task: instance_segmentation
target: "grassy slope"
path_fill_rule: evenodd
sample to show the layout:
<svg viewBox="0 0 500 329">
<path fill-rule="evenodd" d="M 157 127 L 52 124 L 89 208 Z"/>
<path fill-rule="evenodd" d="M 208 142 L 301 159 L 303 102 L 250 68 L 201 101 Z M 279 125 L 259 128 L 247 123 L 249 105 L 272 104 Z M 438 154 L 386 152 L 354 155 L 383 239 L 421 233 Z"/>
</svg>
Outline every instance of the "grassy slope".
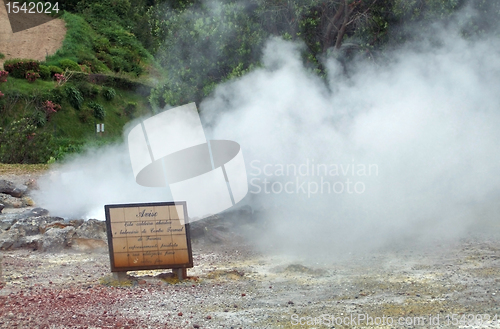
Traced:
<svg viewBox="0 0 500 329">
<path fill-rule="evenodd" d="M 78 140 L 90 138 L 95 136 L 95 123 L 105 123 L 105 137 L 116 138 L 121 136 L 123 127 L 130 119 L 125 115 L 124 110 L 128 102 L 133 102 L 137 103 L 137 111 L 136 115 L 139 116 L 148 113 L 149 109 L 148 102 L 146 98 L 131 92 L 118 90 L 115 98 L 111 101 L 107 101 L 101 96 L 91 100 L 86 100 L 82 109 L 78 111 L 73 108 L 65 100 L 62 105 L 63 107 L 59 114 L 54 116 L 50 123 L 56 130 L 55 137 L 67 137 Z M 103 105 L 106 111 L 106 116 L 104 120 L 100 120 L 92 117 L 85 123 L 82 123 L 79 118 L 81 111 L 91 111 L 85 106 L 91 101 L 93 101 Z"/>
<path fill-rule="evenodd" d="M 137 103 L 136 117 L 150 112 L 150 106 L 147 98 L 130 91 L 116 89 L 116 97 L 111 101 L 105 100 L 100 94 L 95 98 L 86 97 L 81 110 L 74 109 L 64 97 L 60 104 L 62 108 L 58 113 L 54 114 L 44 128 L 51 132 L 56 139 L 64 141 L 64 144 L 72 143 L 79 144 L 94 140 L 95 136 L 95 123 L 105 123 L 105 131 L 103 139 L 114 140 L 121 137 L 123 127 L 130 119 L 124 112 L 128 103 Z M 68 58 L 78 62 L 83 58 L 97 60 L 95 56 L 94 43 L 100 36 L 83 18 L 77 15 L 66 12 L 60 17 L 66 21 L 67 33 L 61 49 L 54 55 L 47 57 L 45 65 L 56 65 L 62 59 Z M 37 94 L 42 95 L 49 92 L 56 87 L 56 83 L 52 81 L 44 81 L 40 79 L 31 84 L 26 80 L 9 77 L 8 81 L 0 86 L 3 93 L 16 92 L 21 94 L 20 101 L 10 109 L 4 110 L 0 119 L 0 125 L 4 126 L 13 120 L 33 113 L 33 107 L 29 101 L 30 96 Z M 82 111 L 92 112 L 87 105 L 92 101 L 101 104 L 107 113 L 104 120 L 95 119 L 92 115 L 88 115 L 85 123 L 80 118 Z M 134 77 L 125 73 L 120 73 L 119 76 L 144 83 L 148 81 L 148 75 L 144 74 L 139 77 Z M 143 65 L 147 68 L 152 68 L 156 65 L 152 62 L 152 58 L 149 54 Z M 100 71 L 111 76 L 116 74 L 103 65 Z M 71 79 L 68 84 L 73 85 Z M 101 90 L 102 86 L 96 86 Z"/>
<path fill-rule="evenodd" d="M 95 123 L 105 123 L 106 129 L 105 137 L 115 138 L 121 136 L 123 126 L 131 119 L 123 113 L 126 107 L 129 102 L 137 103 L 136 116 L 147 114 L 150 110 L 147 98 L 133 92 L 116 89 L 116 97 L 111 101 L 107 101 L 100 95 L 93 99 L 85 98 L 84 104 L 81 110 L 75 110 L 65 98 L 61 103 L 62 109 L 52 117 L 46 125 L 48 129 L 54 130 L 54 137 L 75 139 L 80 141 L 95 135 Z M 2 90 L 5 94 L 11 91 L 17 91 L 22 94 L 21 98 L 26 98 L 36 93 L 41 94 L 48 92 L 55 87 L 55 82 L 49 81 L 38 80 L 31 84 L 27 80 L 21 79 L 9 78 L 7 82 L 2 85 Z M 0 124 L 4 126 L 14 119 L 28 115 L 29 116 L 32 111 L 28 102 L 21 100 L 10 111 L 6 111 L 0 120 Z M 106 116 L 103 121 L 90 117 L 86 123 L 82 122 L 79 117 L 82 111 L 90 111 L 87 105 L 92 101 L 102 104 L 106 111 Z"/>
</svg>

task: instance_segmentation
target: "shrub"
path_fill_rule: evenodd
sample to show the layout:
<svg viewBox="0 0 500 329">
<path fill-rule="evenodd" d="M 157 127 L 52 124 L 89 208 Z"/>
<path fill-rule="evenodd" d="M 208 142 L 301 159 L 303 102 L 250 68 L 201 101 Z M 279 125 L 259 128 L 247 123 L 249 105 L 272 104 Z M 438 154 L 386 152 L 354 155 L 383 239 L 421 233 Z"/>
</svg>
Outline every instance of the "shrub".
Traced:
<svg viewBox="0 0 500 329">
<path fill-rule="evenodd" d="M 2 53 L 0 53 L 0 59 L 4 59 L 5 57 L 6 56 Z"/>
<path fill-rule="evenodd" d="M 73 140 L 75 139 L 67 138 L 58 138 L 53 141 L 53 148 L 54 150 L 53 155 L 47 163 L 53 163 L 56 161 L 64 159 L 67 156 L 71 154 L 78 153 L 82 152 L 84 148 L 84 142 L 78 141 Z M 84 111 L 80 112 L 81 113 Z"/>
<path fill-rule="evenodd" d="M 0 83 L 7 82 L 8 72 L 6 71 L 0 71 Z M 0 98 L 1 100 L 4 96 L 4 95 L 0 90 Z M 3 106 L 4 105 L 0 104 L 0 111 Z"/>
<path fill-rule="evenodd" d="M 91 67 L 88 67 L 90 66 L 83 64 L 78 65 L 80 66 L 81 71 L 88 74 L 92 73 L 92 71 Z"/>
<path fill-rule="evenodd" d="M 59 104 L 63 102 L 64 96 L 65 96 L 62 88 L 53 88 L 49 93 L 48 97 L 45 98 Z"/>
<path fill-rule="evenodd" d="M 65 71 L 60 68 L 56 66 L 50 66 L 48 67 L 49 69 L 52 77 L 56 76 L 54 75 L 56 74 L 63 74 L 64 72 Z"/>
<path fill-rule="evenodd" d="M 113 100 L 116 95 L 116 91 L 112 88 L 103 88 L 102 90 L 103 96 L 106 100 L 110 101 Z"/>
<path fill-rule="evenodd" d="M 26 72 L 26 79 L 30 82 L 35 82 L 39 77 L 40 79 L 40 75 L 39 73 L 32 70 Z"/>
<path fill-rule="evenodd" d="M 78 89 L 84 98 L 90 97 L 91 95 L 91 84 L 90 84 L 86 82 L 79 82 L 75 84 Z"/>
<path fill-rule="evenodd" d="M 66 81 L 66 79 L 64 75 L 56 73 L 55 75 L 54 73 L 54 78 L 58 85 L 58 86 L 64 84 Z"/>
<path fill-rule="evenodd" d="M 74 61 L 70 59 L 61 59 L 59 62 L 59 67 L 60 67 L 64 70 L 69 69 L 67 70 L 80 72 L 81 70 L 80 66 Z"/>
<path fill-rule="evenodd" d="M 12 77 L 21 79 L 25 78 L 28 71 L 39 72 L 39 62 L 31 59 L 13 59 L 5 61 L 4 65 L 4 69 L 12 75 Z"/>
<path fill-rule="evenodd" d="M 97 86 L 93 85 L 91 85 L 90 96 L 92 98 L 96 98 L 99 94 L 100 90 Z"/>
<path fill-rule="evenodd" d="M 34 111 L 33 115 L 31 118 L 32 121 L 34 125 L 39 128 L 43 127 L 46 123 L 47 122 L 47 118 L 45 114 L 40 111 L 36 110 L 38 111 Z"/>
<path fill-rule="evenodd" d="M 110 71 L 108 67 L 103 63 L 100 61 L 96 59 L 95 60 L 88 62 L 90 61 L 85 61 L 84 64 L 90 67 L 91 73 L 108 72 Z"/>
<path fill-rule="evenodd" d="M 53 152 L 51 148 L 52 135 L 37 129 L 33 121 L 27 118 L 23 118 L 19 120 L 14 121 L 4 129 L 0 128 L 0 162 L 5 163 L 47 163 Z"/>
<path fill-rule="evenodd" d="M 93 110 L 93 116 L 98 119 L 103 120 L 104 120 L 105 116 L 105 111 L 102 105 L 98 103 L 94 102 L 90 102 L 92 103 L 89 103 L 89 107 Z"/>
<path fill-rule="evenodd" d="M 7 80 L 9 73 L 6 71 L 0 71 L 0 83 L 7 82 Z"/>
<path fill-rule="evenodd" d="M 96 52 L 101 52 L 99 51 L 107 52 L 111 46 L 111 45 L 108 39 L 104 37 L 100 36 L 93 40 L 93 48 L 95 51 Z"/>
<path fill-rule="evenodd" d="M 69 86 L 65 88 L 66 96 L 66 97 L 68 101 L 75 109 L 80 110 L 84 99 L 82 95 L 78 89 L 74 87 Z"/>
<path fill-rule="evenodd" d="M 124 110 L 125 115 L 129 118 L 132 119 L 135 117 L 135 112 L 137 107 L 137 103 L 133 102 L 128 102 Z"/>
<path fill-rule="evenodd" d="M 89 75 L 85 73 L 81 72 L 77 72 L 71 71 L 70 74 L 71 80 L 74 82 L 88 82 L 88 77 Z M 66 76 L 66 73 L 65 74 Z"/>
<path fill-rule="evenodd" d="M 51 72 L 49 68 L 50 67 L 48 67 L 44 65 L 40 65 L 39 67 L 40 71 L 39 72 L 41 79 L 46 80 L 50 80 L 51 76 Z"/>
<path fill-rule="evenodd" d="M 78 82 L 77 85 L 78 90 L 79 90 L 84 98 L 94 98 L 98 96 L 100 91 L 98 87 L 94 85 L 87 82 Z"/>
<path fill-rule="evenodd" d="M 43 102 L 43 109 L 44 109 L 47 120 L 50 120 L 50 117 L 55 113 L 60 110 L 61 110 L 61 106 L 58 104 L 49 100 L 45 100 L 47 101 Z"/>
</svg>

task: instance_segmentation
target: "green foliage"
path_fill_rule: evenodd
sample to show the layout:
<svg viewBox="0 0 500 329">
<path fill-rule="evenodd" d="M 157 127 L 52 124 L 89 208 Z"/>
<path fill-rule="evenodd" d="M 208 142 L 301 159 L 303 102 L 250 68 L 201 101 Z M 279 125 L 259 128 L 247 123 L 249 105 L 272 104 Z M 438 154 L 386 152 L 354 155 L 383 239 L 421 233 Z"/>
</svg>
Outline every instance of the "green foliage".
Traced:
<svg viewBox="0 0 500 329">
<path fill-rule="evenodd" d="M 25 75 L 26 79 L 30 82 L 34 82 L 38 79 L 40 78 L 40 74 L 36 71 L 32 70 L 28 70 Z"/>
<path fill-rule="evenodd" d="M 32 117 L 31 116 L 31 121 L 39 128 L 43 127 L 46 123 L 47 122 L 47 118 L 45 114 L 40 111 L 34 111 Z"/>
<path fill-rule="evenodd" d="M 26 163 L 30 164 L 39 163 L 46 163 L 50 158 L 52 154 L 51 143 L 52 137 L 49 133 L 39 130 L 32 121 L 26 118 L 14 121 L 4 128 L 0 128 L 0 162 L 5 163 Z"/>
<path fill-rule="evenodd" d="M 150 101 L 156 107 L 164 107 L 167 103 L 174 106 L 193 101 L 198 102 L 211 93 L 217 84 L 241 76 L 259 65 L 259 61 L 264 43 L 271 36 L 280 36 L 287 40 L 301 39 L 307 44 L 303 56 L 304 60 L 313 72 L 322 73 L 321 59 L 333 47 L 341 49 L 344 41 L 350 41 L 342 49 L 346 55 L 355 51 L 364 53 L 382 41 L 387 32 L 389 18 L 383 8 L 390 7 L 389 3 L 396 0 L 381 0 L 377 2 L 370 0 L 349 1 L 348 10 L 344 10 L 343 1 L 331 0 L 301 0 L 281 1 L 269 0 L 248 4 L 234 0 L 226 0 L 213 5 L 207 5 L 185 1 L 176 9 L 158 4 L 148 10 L 148 18 L 154 35 L 165 40 L 158 49 L 157 58 L 162 66 L 168 68 L 168 75 L 151 94 Z M 343 21 L 347 23 L 345 30 L 339 31 Z M 347 12 L 351 15 L 346 17 L 339 15 Z"/>
<path fill-rule="evenodd" d="M 288 40 L 299 40 L 305 43 L 303 58 L 310 71 L 323 75 L 322 61 L 328 56 L 334 56 L 344 63 L 357 56 L 377 56 L 377 51 L 392 43 L 403 43 L 417 35 L 416 30 L 425 34 L 434 19 L 448 21 L 466 4 L 466 0 L 359 0 L 346 2 L 335 0 L 264 0 L 245 2 L 234 0 L 223 0 L 210 4 L 197 0 L 69 0 L 59 4 L 61 9 L 69 10 L 61 16 L 67 23 L 67 33 L 62 47 L 37 68 L 16 68 L 19 79 L 12 79 L 1 85 L 5 96 L 0 99 L 0 125 L 6 125 L 25 116 L 35 128 L 51 129 L 54 136 L 80 141 L 95 137 L 94 117 L 102 119 L 106 116 L 107 134 L 120 136 L 123 125 L 130 119 L 149 111 L 144 99 L 149 95 L 151 104 L 160 107 L 198 101 L 210 94 L 219 83 L 242 76 L 258 66 L 263 45 L 270 36 L 278 36 Z M 462 25 L 464 37 L 474 37 L 497 26 L 500 7 L 500 0 L 476 0 L 467 5 L 475 10 L 468 13 L 467 22 Z M 27 71 L 38 72 L 43 79 L 47 79 L 47 68 L 51 77 L 64 71 L 56 65 L 78 71 L 84 66 L 84 72 L 74 72 L 68 82 L 56 88 L 54 82 L 36 80 L 30 84 L 24 78 Z M 47 100 L 60 104 L 63 108 L 49 120 L 38 109 L 41 103 Z M 56 147 L 57 154 L 51 156 L 55 160 L 78 148 L 66 143 Z M 151 87 L 143 83 L 145 70 L 156 73 L 151 78 L 158 82 L 150 94 Z M 349 22 L 344 34 L 335 34 L 343 21 Z M 349 11 L 350 19 L 335 21 L 335 17 Z M 154 62 L 150 53 L 157 54 L 158 62 Z M 340 10 L 343 4 L 348 4 L 348 11 Z M 106 104 L 106 112 L 101 104 Z"/>
<path fill-rule="evenodd" d="M 91 102 L 87 105 L 93 110 L 93 116 L 98 119 L 103 120 L 104 120 L 106 113 L 104 107 L 100 104 L 95 102 Z"/>
<path fill-rule="evenodd" d="M 51 77 L 53 77 L 55 73 L 56 74 L 63 74 L 64 72 L 60 67 L 51 65 L 52 66 L 48 66 L 48 69 L 49 67 Z"/>
<path fill-rule="evenodd" d="M 455 12 L 464 2 L 464 1 L 459 0 L 394 0 L 394 4 L 392 8 L 394 14 L 398 19 L 407 21 L 425 20 L 429 21 L 437 19 L 445 18 Z"/>
<path fill-rule="evenodd" d="M 157 5 L 148 12 L 150 21 L 154 27 L 153 31 L 158 37 L 162 36 L 165 40 L 159 50 L 158 59 L 161 65 L 169 68 L 168 77 L 151 95 L 151 103 L 162 108 L 164 104 L 177 105 L 193 101 L 199 101 L 209 93 L 215 84 L 228 79 L 229 75 L 237 69 L 245 71 L 252 65 L 257 63 L 260 56 L 260 50 L 269 34 L 263 29 L 256 15 L 247 15 L 247 8 L 243 3 L 234 1 L 226 1 L 215 6 L 193 5 L 185 7 L 181 10 L 173 10 Z"/>
<path fill-rule="evenodd" d="M 0 59 L 4 59 L 5 57 L 5 55 L 4 54 L 0 52 Z"/>
<path fill-rule="evenodd" d="M 56 103 L 61 104 L 63 100 L 65 97 L 65 95 L 62 88 L 55 88 L 51 90 L 45 98 L 48 100 L 49 100 Z"/>
<path fill-rule="evenodd" d="M 60 59 L 58 63 L 59 67 L 60 67 L 64 70 L 69 69 L 67 70 L 73 71 L 80 72 L 81 70 L 80 66 L 74 61 L 70 59 Z"/>
<path fill-rule="evenodd" d="M 51 72 L 49 68 L 50 67 L 48 67 L 44 65 L 40 65 L 39 68 L 40 71 L 39 72 L 41 79 L 46 80 L 50 80 L 51 76 Z"/>
<path fill-rule="evenodd" d="M 122 19 L 114 20 L 114 11 L 123 11 L 115 5 L 121 1 L 105 1 L 105 3 L 89 1 L 82 1 L 78 8 L 82 13 L 81 17 L 67 12 L 61 17 L 66 21 L 68 30 L 63 46 L 56 54 L 48 57 L 46 62 L 50 65 L 58 65 L 64 68 L 68 67 L 75 71 L 81 71 L 79 64 L 87 66 L 92 73 L 106 72 L 110 71 L 131 73 L 134 77 L 143 73 L 142 62 L 151 59 L 151 55 L 144 48 L 134 35 L 125 29 L 130 23 Z M 71 59 L 74 63 L 60 64 L 61 60 Z"/>
<path fill-rule="evenodd" d="M 106 87 L 102 89 L 102 94 L 104 98 L 108 101 L 109 101 L 113 100 L 116 95 L 116 91 L 112 88 L 110 88 Z"/>
<path fill-rule="evenodd" d="M 98 96 L 100 92 L 100 91 L 99 87 L 95 86 L 96 85 L 91 85 L 90 95 L 89 96 L 90 98 L 94 98 L 98 97 Z"/>
<path fill-rule="evenodd" d="M 111 44 L 109 40 L 106 37 L 102 36 L 98 36 L 100 37 L 96 37 L 93 42 L 93 48 L 96 53 L 103 52 L 109 52 L 110 47 L 111 49 Z"/>
<path fill-rule="evenodd" d="M 111 70 L 110 69 L 94 55 L 82 55 L 80 56 L 79 57 L 79 63 L 84 66 L 88 67 L 88 71 L 85 72 L 89 73 L 109 72 Z"/>
<path fill-rule="evenodd" d="M 100 31 L 106 28 L 111 28 L 116 31 L 124 31 L 135 36 L 137 40 L 142 42 L 141 48 L 143 47 L 152 50 L 155 43 L 154 38 L 150 32 L 150 26 L 145 18 L 148 10 L 154 2 L 165 4 L 164 1 L 142 0 L 86 0 L 79 3 L 77 10 L 84 15 L 94 28 Z M 113 41 L 107 33 L 100 33 L 106 36 L 109 40 Z"/>
<path fill-rule="evenodd" d="M 37 72 L 39 71 L 39 62 L 35 60 L 29 59 L 12 59 L 4 62 L 4 69 L 9 72 L 10 76 L 15 78 L 24 79 L 28 71 L 32 71 Z"/>
<path fill-rule="evenodd" d="M 93 117 L 93 110 L 88 108 L 84 108 L 79 112 L 78 117 L 81 123 L 89 123 Z"/>
<path fill-rule="evenodd" d="M 129 118 L 131 119 L 135 118 L 135 113 L 137 109 L 137 103 L 135 102 L 128 102 L 124 110 L 125 115 Z"/>
<path fill-rule="evenodd" d="M 73 139 L 67 138 L 57 138 L 53 140 L 54 150 L 53 154 L 50 158 L 47 163 L 51 164 L 52 163 L 63 160 L 70 155 L 77 153 L 81 153 L 84 149 L 85 141 L 78 141 Z"/>
<path fill-rule="evenodd" d="M 80 82 L 75 83 L 75 85 L 80 92 L 82 94 L 83 98 L 96 98 L 99 94 L 100 91 L 98 87 L 85 81 L 78 81 Z"/>
<path fill-rule="evenodd" d="M 74 108 L 78 110 L 80 110 L 83 103 L 84 99 L 80 91 L 75 87 L 68 85 L 65 88 L 65 90 L 66 98 L 70 104 Z"/>
<path fill-rule="evenodd" d="M 47 57 L 46 62 L 50 65 L 58 65 L 59 60 L 67 58 L 77 61 L 78 60 L 78 56 L 92 53 L 93 40 L 97 35 L 90 25 L 85 20 L 85 19 L 77 15 L 66 12 L 61 17 L 66 23 L 67 32 L 61 48 L 53 55 Z"/>
</svg>

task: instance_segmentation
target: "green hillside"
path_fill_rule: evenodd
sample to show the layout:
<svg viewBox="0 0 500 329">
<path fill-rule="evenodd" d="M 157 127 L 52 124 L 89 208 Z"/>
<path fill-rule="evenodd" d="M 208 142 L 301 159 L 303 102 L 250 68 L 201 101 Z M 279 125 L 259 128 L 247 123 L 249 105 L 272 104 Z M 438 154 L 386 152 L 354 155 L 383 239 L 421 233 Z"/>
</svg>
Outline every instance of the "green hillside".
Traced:
<svg viewBox="0 0 500 329">
<path fill-rule="evenodd" d="M 79 12 L 62 11 L 54 15 L 66 22 L 67 32 L 63 45 L 55 54 L 46 58 L 42 63 L 28 59 L 9 59 L 4 64 L 4 70 L 9 71 L 0 84 L 0 162 L 9 163 L 21 162 L 32 163 L 60 160 L 68 153 L 82 150 L 85 144 L 102 144 L 122 138 L 123 127 L 129 120 L 152 112 L 147 98 L 153 85 L 148 79 L 161 76 L 160 70 L 154 69 L 155 63 L 151 55 L 138 40 L 136 36 L 121 25 L 120 21 L 106 20 L 106 24 L 98 23 L 98 16 L 87 10 Z M 96 133 L 96 123 L 105 123 L 105 132 L 101 134 Z M 110 2 L 105 12 L 109 15 L 121 8 L 114 8 Z M 26 78 L 30 71 L 36 78 L 31 81 Z M 33 135 L 29 140 L 22 137 L 26 135 Z M 12 133 L 14 127 L 22 132 Z"/>
<path fill-rule="evenodd" d="M 230 0 L 211 2 L 195 0 L 70 0 L 63 2 L 51 1 L 59 4 L 59 11 L 51 14 L 66 22 L 67 32 L 62 46 L 58 51 L 41 62 L 35 62 L 29 59 L 11 59 L 5 62 L 4 69 L 10 73 L 0 75 L 0 163 L 43 163 L 60 160 L 69 152 L 78 152 L 87 143 L 106 143 L 121 138 L 123 127 L 128 121 L 141 115 L 155 113 L 168 104 L 173 106 L 201 100 L 210 95 L 218 84 L 242 76 L 260 65 L 259 61 L 265 41 L 273 36 L 303 42 L 303 62 L 315 75 L 324 76 L 324 59 L 333 56 L 348 68 L 352 59 L 362 57 L 377 61 L 384 61 L 383 50 L 408 41 L 416 37 L 415 30 L 425 32 L 436 18 L 445 22 L 468 6 L 480 14 L 461 28 L 464 36 L 471 38 L 494 29 L 500 12 L 500 0 L 485 1 L 403 0 L 335 0 L 319 1 L 291 0 L 286 2 L 275 0 L 252 0 L 245 2 Z M 105 123 L 105 133 L 97 137 L 95 123 Z"/>
</svg>

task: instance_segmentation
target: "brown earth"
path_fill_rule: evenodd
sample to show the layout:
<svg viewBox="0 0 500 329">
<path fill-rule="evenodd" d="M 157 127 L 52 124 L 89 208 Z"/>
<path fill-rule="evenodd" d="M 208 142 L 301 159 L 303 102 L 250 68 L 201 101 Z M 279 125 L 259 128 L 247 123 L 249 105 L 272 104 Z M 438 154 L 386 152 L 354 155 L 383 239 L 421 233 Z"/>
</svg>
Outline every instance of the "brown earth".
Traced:
<svg viewBox="0 0 500 329">
<path fill-rule="evenodd" d="M 53 54 L 61 47 L 66 34 L 65 22 L 60 19 L 54 19 L 46 23 L 14 34 L 9 23 L 6 9 L 3 0 L 0 0 L 0 53 L 4 54 L 5 58 L 0 60 L 0 67 L 3 67 L 4 60 L 15 58 L 26 58 L 44 61 L 46 56 Z M 39 20 L 44 18 L 38 16 L 46 16 L 41 14 L 32 14 L 29 17 L 30 20 Z"/>
</svg>

